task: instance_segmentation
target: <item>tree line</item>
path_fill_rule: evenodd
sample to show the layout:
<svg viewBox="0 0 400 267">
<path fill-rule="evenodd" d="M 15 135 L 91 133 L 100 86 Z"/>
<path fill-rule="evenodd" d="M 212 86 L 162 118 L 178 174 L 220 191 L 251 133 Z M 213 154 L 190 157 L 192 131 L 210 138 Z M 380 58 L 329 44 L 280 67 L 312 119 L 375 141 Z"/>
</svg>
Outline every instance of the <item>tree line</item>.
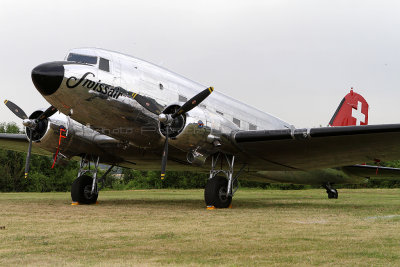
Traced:
<svg viewBox="0 0 400 267">
<path fill-rule="evenodd" d="M 51 157 L 36 155 L 32 155 L 31 160 L 29 176 L 26 180 L 24 176 L 26 153 L 19 152 L 0 149 L 0 192 L 32 192 L 69 191 L 72 183 L 76 178 L 79 168 L 78 162 L 70 160 L 65 164 L 57 164 L 53 169 L 51 168 L 53 159 Z M 168 171 L 166 180 L 160 181 L 160 172 L 154 171 L 141 171 L 117 168 L 116 171 L 109 173 L 105 180 L 105 189 L 112 190 L 141 189 L 178 188 L 186 189 L 197 188 L 204 188 L 209 174 L 186 171 L 182 172 Z M 240 180 L 240 187 L 253 187 L 267 189 L 294 189 L 317 188 L 320 186 L 284 184 L 271 184 Z M 400 179 L 383 180 L 375 179 L 370 179 L 368 184 L 339 186 L 336 187 L 361 188 L 389 188 L 400 187 Z M 20 128 L 14 123 L 0 123 L 0 133 L 21 133 Z M 380 164 L 383 166 L 396 167 L 400 167 L 400 160 L 388 162 Z M 99 170 L 98 178 L 104 174 L 105 170 Z"/>
</svg>

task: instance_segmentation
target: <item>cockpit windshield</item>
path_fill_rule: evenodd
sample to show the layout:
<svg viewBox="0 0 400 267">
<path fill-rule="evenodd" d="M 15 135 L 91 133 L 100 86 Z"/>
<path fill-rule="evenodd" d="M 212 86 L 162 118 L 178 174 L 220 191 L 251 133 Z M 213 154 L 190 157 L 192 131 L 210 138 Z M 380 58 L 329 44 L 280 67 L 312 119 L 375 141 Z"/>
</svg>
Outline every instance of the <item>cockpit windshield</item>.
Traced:
<svg viewBox="0 0 400 267">
<path fill-rule="evenodd" d="M 69 61 L 83 63 L 95 65 L 97 64 L 97 57 L 93 56 L 83 55 L 74 53 L 70 53 L 68 56 L 67 61 Z"/>
</svg>

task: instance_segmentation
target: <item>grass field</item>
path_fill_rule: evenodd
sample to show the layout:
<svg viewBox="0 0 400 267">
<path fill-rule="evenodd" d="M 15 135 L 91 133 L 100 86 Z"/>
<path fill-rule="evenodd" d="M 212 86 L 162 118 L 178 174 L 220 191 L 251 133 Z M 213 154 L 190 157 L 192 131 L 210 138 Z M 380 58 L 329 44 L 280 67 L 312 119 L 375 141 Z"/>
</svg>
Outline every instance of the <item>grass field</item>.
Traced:
<svg viewBox="0 0 400 267">
<path fill-rule="evenodd" d="M 0 193 L 0 266 L 21 265 L 44 266 L 73 266 L 168 265 L 216 265 L 239 266 L 267 265 L 272 266 L 336 265 L 357 266 L 400 266 L 400 189 L 340 190 L 338 200 L 328 200 L 323 190 L 280 191 L 276 190 L 254 190 L 244 189 L 238 191 L 234 199 L 232 209 L 218 210 L 205 210 L 202 190 L 168 190 L 112 191 L 100 192 L 99 205 L 87 206 L 71 206 L 69 193 Z"/>
</svg>

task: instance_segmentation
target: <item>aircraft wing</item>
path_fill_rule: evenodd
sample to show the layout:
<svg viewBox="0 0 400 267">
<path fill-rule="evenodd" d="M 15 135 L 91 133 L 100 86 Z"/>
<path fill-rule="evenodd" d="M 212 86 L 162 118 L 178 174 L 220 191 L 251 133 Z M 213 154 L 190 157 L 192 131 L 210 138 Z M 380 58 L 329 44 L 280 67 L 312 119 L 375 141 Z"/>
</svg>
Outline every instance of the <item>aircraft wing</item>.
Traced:
<svg viewBox="0 0 400 267">
<path fill-rule="evenodd" d="M 0 133 L 0 148 L 8 150 L 9 150 L 27 153 L 28 147 L 29 142 L 25 134 L 16 134 Z M 32 153 L 34 154 L 50 156 L 52 155 L 51 153 L 38 147 L 34 146 L 32 148 Z"/>
<path fill-rule="evenodd" d="M 388 124 L 384 125 L 351 126 L 337 127 L 328 127 L 301 129 L 266 130 L 250 131 L 238 131 L 233 136 L 236 143 L 248 157 L 249 165 L 253 159 L 256 161 L 261 159 L 268 164 L 269 170 L 305 170 L 345 166 L 380 160 L 384 161 L 387 160 L 400 159 L 400 124 Z"/>
<path fill-rule="evenodd" d="M 355 165 L 351 166 L 347 166 L 341 168 L 346 173 L 352 175 L 354 175 L 367 178 L 383 178 L 385 179 L 390 178 L 394 178 L 398 179 L 400 176 L 400 168 L 384 167 L 380 166 L 362 165 Z"/>
</svg>

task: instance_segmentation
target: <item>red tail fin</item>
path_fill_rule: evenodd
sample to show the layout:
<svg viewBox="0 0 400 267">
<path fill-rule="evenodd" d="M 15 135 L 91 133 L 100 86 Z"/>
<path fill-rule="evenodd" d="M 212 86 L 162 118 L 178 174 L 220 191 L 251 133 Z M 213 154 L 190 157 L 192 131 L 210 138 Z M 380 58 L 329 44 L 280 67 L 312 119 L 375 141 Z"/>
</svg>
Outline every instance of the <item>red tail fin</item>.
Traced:
<svg viewBox="0 0 400 267">
<path fill-rule="evenodd" d="M 365 99 L 359 94 L 354 92 L 352 87 L 351 90 L 343 99 L 339 105 L 337 109 L 329 123 L 330 126 L 343 126 L 364 125 L 368 125 L 368 110 L 369 106 Z"/>
</svg>

